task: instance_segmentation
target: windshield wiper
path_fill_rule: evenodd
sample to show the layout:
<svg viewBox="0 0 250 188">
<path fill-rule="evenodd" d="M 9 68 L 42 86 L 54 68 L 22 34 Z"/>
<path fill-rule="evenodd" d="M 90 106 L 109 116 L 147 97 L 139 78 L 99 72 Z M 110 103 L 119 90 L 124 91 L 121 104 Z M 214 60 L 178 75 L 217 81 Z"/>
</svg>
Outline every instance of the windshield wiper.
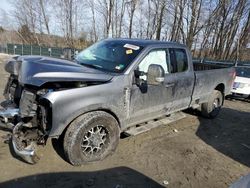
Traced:
<svg viewBox="0 0 250 188">
<path fill-rule="evenodd" d="M 103 72 L 108 72 L 112 73 L 114 72 L 108 69 L 103 68 L 101 65 L 93 64 L 84 63 L 76 59 L 74 60 L 79 64 L 83 66 L 89 67 L 95 69 L 97 69 Z"/>
<path fill-rule="evenodd" d="M 93 64 L 82 63 L 80 62 L 81 65 L 92 68 L 97 69 L 102 69 L 102 66 Z"/>
</svg>

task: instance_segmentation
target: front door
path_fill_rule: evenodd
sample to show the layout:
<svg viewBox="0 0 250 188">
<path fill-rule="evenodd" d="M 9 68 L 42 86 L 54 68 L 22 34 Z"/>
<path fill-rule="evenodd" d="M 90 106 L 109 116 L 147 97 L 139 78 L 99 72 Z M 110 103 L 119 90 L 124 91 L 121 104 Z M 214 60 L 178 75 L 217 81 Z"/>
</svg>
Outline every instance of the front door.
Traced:
<svg viewBox="0 0 250 188">
<path fill-rule="evenodd" d="M 165 82 L 159 85 L 150 85 L 146 84 L 147 79 L 146 75 L 140 76 L 140 80 L 145 83 L 140 85 L 133 84 L 131 89 L 130 112 L 130 122 L 137 123 L 151 119 L 155 117 L 160 116 L 167 113 L 171 107 L 172 103 L 173 87 L 170 86 L 168 87 L 165 86 Z M 146 73 L 150 64 L 159 64 L 164 69 L 166 77 L 170 72 L 170 66 L 169 62 L 170 60 L 169 53 L 167 49 L 153 49 L 147 54 L 139 64 L 137 69 Z"/>
<path fill-rule="evenodd" d="M 156 64 L 161 65 L 165 72 L 165 78 L 163 83 L 159 85 L 155 86 L 153 85 L 143 84 L 140 86 L 133 84 L 131 89 L 130 116 L 130 122 L 136 123 L 149 120 L 156 117 L 176 111 L 184 109 L 188 107 L 190 103 L 192 95 L 194 83 L 194 74 L 188 65 L 188 57 L 185 49 L 166 49 L 155 49 L 150 51 L 143 59 L 138 66 L 139 71 L 147 72 L 150 64 Z M 140 76 L 140 79 L 146 83 L 148 77 L 144 76 Z"/>
</svg>

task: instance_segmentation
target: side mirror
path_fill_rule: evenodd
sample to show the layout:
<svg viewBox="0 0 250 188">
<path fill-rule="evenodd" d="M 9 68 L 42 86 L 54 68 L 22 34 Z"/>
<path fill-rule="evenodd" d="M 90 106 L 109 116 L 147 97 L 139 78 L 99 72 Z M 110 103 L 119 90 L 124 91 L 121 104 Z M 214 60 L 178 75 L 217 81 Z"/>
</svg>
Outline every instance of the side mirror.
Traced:
<svg viewBox="0 0 250 188">
<path fill-rule="evenodd" d="M 164 70 L 161 65 L 154 64 L 150 64 L 152 65 L 149 65 L 148 69 L 147 78 L 147 84 L 150 85 L 160 85 L 164 80 L 165 73 Z"/>
<path fill-rule="evenodd" d="M 147 74 L 145 72 L 141 71 L 138 69 L 137 69 L 135 70 L 134 71 L 135 80 L 134 80 L 136 85 L 139 87 L 141 87 L 144 83 L 145 85 L 145 81 L 139 78 L 142 76 L 145 76 Z"/>
</svg>

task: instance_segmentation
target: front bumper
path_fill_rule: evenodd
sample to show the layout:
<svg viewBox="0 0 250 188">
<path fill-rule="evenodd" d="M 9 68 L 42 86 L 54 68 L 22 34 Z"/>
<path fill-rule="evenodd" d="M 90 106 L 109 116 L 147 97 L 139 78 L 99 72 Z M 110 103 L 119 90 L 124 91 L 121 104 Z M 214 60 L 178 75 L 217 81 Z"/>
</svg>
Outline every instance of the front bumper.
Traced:
<svg viewBox="0 0 250 188">
<path fill-rule="evenodd" d="M 36 151 L 36 145 L 33 141 L 32 143 L 25 147 L 23 147 L 22 141 L 19 139 L 18 134 L 20 127 L 21 129 L 22 123 L 18 123 L 14 128 L 13 130 L 12 141 L 13 148 L 16 154 L 20 157 L 25 161 L 28 163 L 33 164 L 37 163 L 39 159 L 35 151 Z"/>
<path fill-rule="evenodd" d="M 9 108 L 1 109 L 0 112 L 0 127 L 3 127 L 1 128 L 12 130 L 12 143 L 11 141 L 14 150 L 16 154 L 28 163 L 33 164 L 37 163 L 39 159 L 39 158 L 36 153 L 36 144 L 35 142 L 31 142 L 28 144 L 25 145 L 21 142 L 24 141 L 20 139 L 20 132 L 22 128 L 23 123 L 22 122 L 18 122 L 16 125 L 15 122 L 19 115 L 19 110 L 18 108 L 14 108 L 8 107 Z"/>
<path fill-rule="evenodd" d="M 246 98 L 250 96 L 250 88 L 245 88 L 247 87 L 242 88 L 238 87 L 239 88 L 234 87 L 236 88 L 233 87 L 231 90 L 232 97 L 233 95 L 235 97 Z"/>
<path fill-rule="evenodd" d="M 7 108 L 5 109 L 1 109 L 0 112 L 0 127 L 7 129 L 8 129 L 12 130 L 14 126 L 13 122 L 12 122 L 14 118 L 18 115 L 19 111 L 19 109 L 15 108 Z"/>
<path fill-rule="evenodd" d="M 240 98 L 246 98 L 250 97 L 250 94 L 246 94 L 237 92 L 231 92 L 231 96 L 233 97 Z"/>
</svg>

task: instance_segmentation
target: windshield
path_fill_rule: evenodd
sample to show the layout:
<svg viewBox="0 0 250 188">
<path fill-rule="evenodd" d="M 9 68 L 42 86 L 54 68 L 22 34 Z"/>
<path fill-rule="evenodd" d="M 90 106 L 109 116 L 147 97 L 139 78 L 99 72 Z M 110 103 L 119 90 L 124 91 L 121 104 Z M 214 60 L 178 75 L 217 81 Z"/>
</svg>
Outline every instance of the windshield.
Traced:
<svg viewBox="0 0 250 188">
<path fill-rule="evenodd" d="M 244 67 L 236 67 L 236 76 L 250 78 L 250 68 Z"/>
<path fill-rule="evenodd" d="M 135 58 L 140 52 L 143 48 L 141 46 L 137 46 L 123 41 L 101 41 L 97 43 L 96 43 L 89 47 L 84 50 L 77 55 L 76 60 L 79 64 L 86 66 L 88 66 L 105 71 L 111 72 L 115 72 L 119 73 L 124 71 L 127 67 Z"/>
</svg>

